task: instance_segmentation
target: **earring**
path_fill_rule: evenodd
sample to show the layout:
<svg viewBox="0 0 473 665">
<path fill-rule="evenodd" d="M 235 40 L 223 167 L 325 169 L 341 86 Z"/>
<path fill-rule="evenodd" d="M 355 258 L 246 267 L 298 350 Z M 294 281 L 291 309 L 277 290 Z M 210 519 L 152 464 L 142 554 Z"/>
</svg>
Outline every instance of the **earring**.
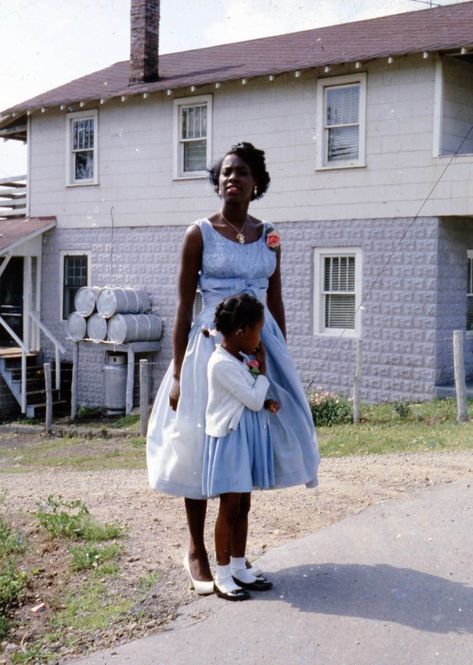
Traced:
<svg viewBox="0 0 473 665">
<path fill-rule="evenodd" d="M 258 189 L 256 185 L 254 186 L 253 195 L 256 197 L 258 193 Z"/>
</svg>

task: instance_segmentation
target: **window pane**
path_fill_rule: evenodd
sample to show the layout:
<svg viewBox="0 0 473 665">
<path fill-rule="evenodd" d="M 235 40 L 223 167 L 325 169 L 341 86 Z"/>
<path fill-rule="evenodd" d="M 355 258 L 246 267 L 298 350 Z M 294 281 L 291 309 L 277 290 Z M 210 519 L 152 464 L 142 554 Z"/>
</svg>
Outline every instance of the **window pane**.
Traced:
<svg viewBox="0 0 473 665">
<path fill-rule="evenodd" d="M 473 296 L 468 296 L 467 299 L 467 322 L 466 329 L 469 330 L 473 330 Z"/>
<path fill-rule="evenodd" d="M 80 150 L 93 149 L 94 145 L 94 129 L 93 125 L 94 123 L 93 119 L 85 119 L 83 120 L 77 120 L 73 121 L 73 150 Z"/>
<path fill-rule="evenodd" d="M 353 86 L 349 86 L 328 88 L 326 91 L 326 102 L 327 106 L 326 111 L 327 125 L 338 125 L 358 123 L 359 119 L 359 84 Z"/>
<path fill-rule="evenodd" d="M 87 151 L 74 153 L 74 180 L 93 179 L 94 176 L 93 167 L 94 166 L 93 151 L 89 150 Z"/>
<path fill-rule="evenodd" d="M 64 256 L 64 273 L 63 296 L 63 319 L 66 319 L 74 309 L 74 302 L 75 296 L 79 288 L 86 285 L 88 280 L 87 269 L 87 255 L 79 255 L 75 256 Z"/>
<path fill-rule="evenodd" d="M 354 291 L 355 287 L 355 257 L 340 256 L 342 257 L 325 257 L 324 266 L 324 291 Z"/>
<path fill-rule="evenodd" d="M 205 138 L 207 134 L 207 104 L 202 105 L 194 105 L 182 108 L 181 137 L 183 139 L 194 139 Z"/>
<path fill-rule="evenodd" d="M 328 131 L 328 152 L 327 157 L 328 161 L 339 161 L 356 160 L 359 156 L 359 126 L 353 127 L 345 127 L 330 129 Z"/>
<path fill-rule="evenodd" d="M 328 328 L 354 329 L 355 325 L 355 295 L 342 295 L 334 294 L 325 296 L 325 327 Z"/>
<path fill-rule="evenodd" d="M 183 145 L 184 154 L 183 155 L 183 168 L 184 172 L 202 171 L 205 170 L 207 165 L 206 144 L 205 140 L 188 142 Z"/>
</svg>

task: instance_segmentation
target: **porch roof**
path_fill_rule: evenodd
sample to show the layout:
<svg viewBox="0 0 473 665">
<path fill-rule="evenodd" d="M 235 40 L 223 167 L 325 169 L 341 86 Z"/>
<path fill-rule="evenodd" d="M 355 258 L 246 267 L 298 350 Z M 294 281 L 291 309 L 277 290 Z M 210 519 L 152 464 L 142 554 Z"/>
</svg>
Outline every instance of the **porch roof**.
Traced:
<svg viewBox="0 0 473 665">
<path fill-rule="evenodd" d="M 55 227 L 57 222 L 56 217 L 51 216 L 49 217 L 25 217 L 21 218 L 0 220 L 0 255 L 4 255 L 19 245 Z"/>
</svg>

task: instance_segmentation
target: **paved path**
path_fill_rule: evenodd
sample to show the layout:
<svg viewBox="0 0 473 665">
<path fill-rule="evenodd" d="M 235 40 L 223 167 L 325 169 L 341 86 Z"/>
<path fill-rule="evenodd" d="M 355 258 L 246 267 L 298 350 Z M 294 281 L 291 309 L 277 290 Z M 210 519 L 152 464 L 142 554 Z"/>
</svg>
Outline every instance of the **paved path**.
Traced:
<svg viewBox="0 0 473 665">
<path fill-rule="evenodd" d="M 256 594 L 252 600 L 242 603 L 230 603 L 211 596 L 183 608 L 181 617 L 165 632 L 74 661 L 77 665 L 473 665 L 473 490 L 466 479 L 410 495 L 406 498 L 372 507 L 355 516 L 269 552 L 259 561 L 276 585 L 271 592 Z"/>
</svg>

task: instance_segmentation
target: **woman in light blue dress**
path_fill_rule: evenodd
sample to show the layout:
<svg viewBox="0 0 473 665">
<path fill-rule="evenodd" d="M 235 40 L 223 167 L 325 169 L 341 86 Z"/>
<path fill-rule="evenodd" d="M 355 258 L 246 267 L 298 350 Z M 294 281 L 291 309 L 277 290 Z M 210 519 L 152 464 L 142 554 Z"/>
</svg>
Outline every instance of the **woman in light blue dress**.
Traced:
<svg viewBox="0 0 473 665">
<path fill-rule="evenodd" d="M 261 337 L 267 356 L 267 375 L 271 385 L 270 397 L 280 404 L 280 410 L 271 420 L 271 438 L 273 443 L 275 487 L 285 487 L 300 484 L 316 486 L 319 455 L 311 414 L 304 391 L 285 342 L 285 322 L 281 291 L 279 237 L 273 226 L 248 215 L 249 202 L 264 195 L 269 183 L 263 152 L 246 143 L 240 143 L 232 148 L 211 170 L 210 177 L 222 202 L 221 210 L 208 218 L 198 220 L 187 229 L 183 243 L 178 288 L 178 303 L 173 335 L 173 360 L 159 388 L 149 422 L 147 448 L 149 485 L 154 489 L 185 498 L 190 537 L 190 549 L 184 564 L 194 586 L 199 593 L 212 593 L 213 584 L 204 541 L 206 502 L 202 490 L 202 470 L 205 435 L 205 413 L 207 402 L 207 363 L 215 347 L 216 337 L 201 335 L 202 328 L 212 328 L 215 306 L 224 298 L 235 293 L 250 292 L 265 305 L 265 322 Z M 193 306 L 197 287 L 202 294 L 203 309 L 192 323 Z"/>
</svg>

